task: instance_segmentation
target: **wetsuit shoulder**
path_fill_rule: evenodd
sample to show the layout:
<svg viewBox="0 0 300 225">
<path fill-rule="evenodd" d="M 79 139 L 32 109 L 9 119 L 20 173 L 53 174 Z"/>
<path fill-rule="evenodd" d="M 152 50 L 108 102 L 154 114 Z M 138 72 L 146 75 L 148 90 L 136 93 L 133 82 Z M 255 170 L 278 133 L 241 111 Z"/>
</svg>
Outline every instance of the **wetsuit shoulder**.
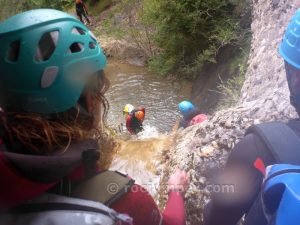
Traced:
<svg viewBox="0 0 300 225">
<path fill-rule="evenodd" d="M 275 160 L 272 154 L 266 145 L 261 138 L 257 135 L 253 133 L 249 133 L 238 142 L 235 146 L 230 154 L 228 159 L 227 164 L 231 164 L 235 162 L 248 164 L 252 166 L 258 158 L 263 160 L 264 164 L 267 165 L 272 164 L 276 161 Z"/>
<path fill-rule="evenodd" d="M 126 118 L 126 127 L 129 132 L 133 134 L 135 134 L 143 130 L 143 128 L 142 124 L 135 116 L 135 112 L 139 111 L 137 110 L 133 110 Z"/>
<path fill-rule="evenodd" d="M 188 113 L 184 118 L 189 121 L 190 120 L 194 117 L 199 114 L 201 114 L 201 111 L 198 109 L 194 109 L 188 112 Z"/>
<path fill-rule="evenodd" d="M 156 204 L 151 196 L 144 188 L 139 185 L 135 184 L 130 189 L 130 191 L 123 196 L 118 201 L 111 205 L 113 209 L 120 213 L 124 213 L 130 215 L 134 221 L 134 225 L 158 225 L 162 224 L 162 216 Z"/>
<path fill-rule="evenodd" d="M 195 116 L 189 121 L 189 125 L 195 125 L 203 122 L 207 120 L 209 118 L 204 114 L 199 114 Z"/>
<path fill-rule="evenodd" d="M 182 194 L 178 192 L 170 192 L 169 196 L 163 215 L 160 212 L 156 204 L 150 194 L 141 186 L 136 184 L 137 185 L 132 186 L 130 191 L 123 196 L 118 202 L 114 203 L 111 207 L 120 213 L 124 213 L 130 215 L 133 219 L 135 225 L 185 225 L 185 217 L 184 200 Z"/>
<path fill-rule="evenodd" d="M 84 10 L 84 4 L 81 0 L 80 2 L 76 3 L 76 9 L 79 10 Z"/>
<path fill-rule="evenodd" d="M 300 138 L 300 119 L 296 119 L 288 121 L 287 125 L 294 131 L 296 135 Z"/>
</svg>

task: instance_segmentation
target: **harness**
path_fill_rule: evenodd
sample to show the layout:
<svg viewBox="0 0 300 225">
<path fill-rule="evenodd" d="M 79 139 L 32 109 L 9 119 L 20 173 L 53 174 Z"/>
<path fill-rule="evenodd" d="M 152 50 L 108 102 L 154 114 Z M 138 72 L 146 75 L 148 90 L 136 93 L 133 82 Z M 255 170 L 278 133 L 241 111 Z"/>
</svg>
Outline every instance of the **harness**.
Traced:
<svg viewBox="0 0 300 225">
<path fill-rule="evenodd" d="M 295 133 L 287 124 L 280 122 L 271 122 L 269 123 L 265 123 L 251 126 L 246 132 L 246 134 L 253 133 L 260 137 L 263 142 L 265 143 L 268 149 L 272 154 L 277 163 L 286 163 L 291 164 L 300 165 L 300 139 Z"/>
<path fill-rule="evenodd" d="M 300 139 L 293 130 L 287 124 L 280 122 L 270 122 L 251 126 L 246 132 L 246 134 L 254 133 L 263 141 L 269 150 L 272 154 L 277 163 L 281 164 L 283 163 L 285 164 L 300 165 Z M 245 220 L 245 225 L 269 225 L 274 223 L 266 218 L 265 210 L 266 204 L 270 206 L 271 205 L 277 207 L 281 197 L 280 190 L 282 186 L 279 182 L 271 188 L 267 189 L 268 185 L 270 186 L 270 180 L 272 183 L 272 179 L 283 174 L 293 172 L 291 173 L 296 173 L 292 170 L 281 170 L 280 172 L 269 175 L 266 179 L 263 184 L 263 189 L 249 211 Z M 297 173 L 299 173 L 298 169 Z"/>
<path fill-rule="evenodd" d="M 127 193 L 134 184 L 135 182 L 134 180 L 116 171 L 103 171 L 89 178 L 82 180 L 79 182 L 72 182 L 68 179 L 64 179 L 59 182 L 55 187 L 47 192 L 65 196 L 77 198 L 99 202 L 105 205 L 109 206 L 120 199 L 123 195 Z"/>
<path fill-rule="evenodd" d="M 76 168 L 81 168 L 80 165 L 88 164 L 92 161 L 95 165 L 95 158 L 98 159 L 95 148 L 95 142 L 88 140 L 75 145 L 71 146 L 66 155 L 48 156 L 36 156 L 19 154 L 6 151 L 4 144 L 0 140 L 0 173 L 0 179 L 4 181 L 0 186 L 0 210 L 6 210 L 11 207 L 10 212 L 5 218 L 0 218 L 1 221 L 7 221 L 0 224 L 28 224 L 32 225 L 41 224 L 41 221 L 36 219 L 39 215 L 46 219 L 48 216 L 53 225 L 68 224 L 87 224 L 82 222 L 96 215 L 100 218 L 100 222 L 94 224 L 113 224 L 106 221 L 123 221 L 125 225 L 131 223 L 130 217 L 118 213 L 108 207 L 119 199 L 130 190 L 131 186 L 134 185 L 134 180 L 118 172 L 112 171 L 108 171 L 96 172 L 93 166 L 94 172 L 89 172 L 89 176 L 84 178 L 72 180 L 68 175 Z M 55 164 L 62 167 L 58 169 L 62 174 L 51 173 L 51 166 Z M 78 221 L 72 222 L 66 219 L 58 219 L 58 218 L 74 217 L 79 216 Z M 33 170 L 38 177 L 39 175 L 39 167 L 41 176 L 44 172 L 44 177 L 40 177 L 38 182 L 32 174 Z M 13 218 L 19 218 L 21 222 L 17 222 Z M 26 218 L 31 221 L 25 223 Z"/>
</svg>

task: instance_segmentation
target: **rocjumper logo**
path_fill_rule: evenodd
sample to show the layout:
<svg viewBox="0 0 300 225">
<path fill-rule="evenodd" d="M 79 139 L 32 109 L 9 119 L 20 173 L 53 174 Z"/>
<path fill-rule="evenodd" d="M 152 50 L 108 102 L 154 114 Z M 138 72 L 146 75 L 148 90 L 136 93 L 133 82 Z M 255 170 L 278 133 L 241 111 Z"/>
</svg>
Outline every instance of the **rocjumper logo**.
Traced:
<svg viewBox="0 0 300 225">
<path fill-rule="evenodd" d="M 227 193 L 227 194 L 236 192 L 235 191 L 235 186 L 232 184 L 209 184 L 204 187 L 205 188 L 201 188 L 194 186 L 195 187 L 190 187 L 189 190 L 197 189 L 198 190 L 202 189 L 203 190 L 207 192 L 214 193 Z M 157 185 L 151 183 L 149 184 L 142 184 L 140 185 L 146 189 L 142 189 L 138 186 L 126 186 L 125 188 L 126 192 L 130 190 L 130 191 L 134 193 L 137 192 L 147 192 L 151 190 L 156 190 L 158 189 Z M 117 183 L 112 182 L 108 184 L 106 188 L 109 194 L 114 194 L 118 193 L 121 189 Z M 183 190 L 184 190 L 185 186 L 180 187 L 180 185 L 176 185 L 176 189 Z M 166 185 L 166 188 L 171 186 L 170 185 Z"/>
</svg>

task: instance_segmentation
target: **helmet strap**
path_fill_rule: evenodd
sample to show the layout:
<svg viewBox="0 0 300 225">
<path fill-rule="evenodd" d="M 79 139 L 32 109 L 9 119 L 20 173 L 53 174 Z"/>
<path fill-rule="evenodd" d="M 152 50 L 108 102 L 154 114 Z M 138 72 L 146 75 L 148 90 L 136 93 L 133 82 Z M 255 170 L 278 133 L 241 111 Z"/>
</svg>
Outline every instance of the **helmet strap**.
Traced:
<svg viewBox="0 0 300 225">
<path fill-rule="evenodd" d="M 291 95 L 290 98 L 290 102 L 291 104 L 295 109 L 299 116 L 300 116 L 300 96 Z"/>
<path fill-rule="evenodd" d="M 88 110 L 78 102 L 75 107 L 75 108 L 79 109 L 80 113 L 86 117 L 89 118 L 93 118 L 94 116 L 95 115 L 91 112 L 88 112 Z"/>
</svg>

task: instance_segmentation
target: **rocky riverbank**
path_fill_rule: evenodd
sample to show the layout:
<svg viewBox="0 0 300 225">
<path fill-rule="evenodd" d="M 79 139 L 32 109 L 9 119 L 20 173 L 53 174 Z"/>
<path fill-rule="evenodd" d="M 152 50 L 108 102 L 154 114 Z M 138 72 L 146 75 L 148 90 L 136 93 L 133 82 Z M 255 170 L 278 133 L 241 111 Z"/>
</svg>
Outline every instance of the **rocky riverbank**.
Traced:
<svg viewBox="0 0 300 225">
<path fill-rule="evenodd" d="M 130 42 L 125 40 L 119 40 L 105 36 L 106 35 L 100 35 L 102 36 L 98 37 L 100 43 L 107 57 L 111 57 L 115 59 L 117 59 L 126 63 L 139 66 L 145 66 L 147 61 L 147 59 L 144 54 L 143 50 L 137 46 L 134 42 Z"/>
<path fill-rule="evenodd" d="M 171 172 L 178 167 L 189 172 L 191 179 L 191 184 L 189 189 L 186 194 L 186 205 L 189 225 L 198 225 L 202 223 L 202 217 L 203 207 L 209 198 L 209 193 L 206 180 L 208 175 L 212 168 L 222 166 L 231 149 L 243 136 L 246 129 L 252 124 L 266 121 L 281 120 L 285 120 L 297 116 L 289 103 L 289 94 L 285 76 L 283 61 L 279 55 L 277 50 L 288 21 L 300 5 L 299 0 L 253 0 L 252 21 L 251 29 L 253 33 L 253 39 L 251 45 L 251 51 L 248 63 L 249 65 L 246 75 L 246 80 L 242 89 L 241 97 L 237 105 L 232 108 L 214 113 L 206 123 L 188 128 L 179 132 L 175 139 L 174 148 L 164 156 L 165 166 L 163 172 L 163 176 L 162 183 L 165 183 Z M 160 199 L 162 200 L 166 198 L 166 192 L 162 188 Z"/>
</svg>

